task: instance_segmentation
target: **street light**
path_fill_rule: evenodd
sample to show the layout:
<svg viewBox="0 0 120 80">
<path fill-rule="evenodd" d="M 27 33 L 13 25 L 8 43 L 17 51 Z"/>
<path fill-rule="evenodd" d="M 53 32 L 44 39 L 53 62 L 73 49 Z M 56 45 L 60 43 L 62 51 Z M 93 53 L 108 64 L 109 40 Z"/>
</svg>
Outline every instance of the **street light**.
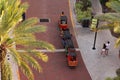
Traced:
<svg viewBox="0 0 120 80">
<path fill-rule="evenodd" d="M 92 27 L 91 25 L 92 30 L 93 30 L 98 28 L 99 20 L 94 18 L 92 20 Z M 95 50 L 96 48 L 95 47 L 97 35 L 97 31 L 95 31 L 95 34 L 93 47 L 92 49 Z"/>
</svg>

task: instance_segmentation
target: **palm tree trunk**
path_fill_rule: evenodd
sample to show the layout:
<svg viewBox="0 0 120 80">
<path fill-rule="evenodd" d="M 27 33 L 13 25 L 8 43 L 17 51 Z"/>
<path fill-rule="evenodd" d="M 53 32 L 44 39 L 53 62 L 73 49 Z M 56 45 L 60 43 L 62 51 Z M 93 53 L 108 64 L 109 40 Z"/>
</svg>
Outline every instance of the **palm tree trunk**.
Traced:
<svg viewBox="0 0 120 80">
<path fill-rule="evenodd" d="M 5 68 L 5 64 L 4 64 L 6 56 L 6 50 L 4 45 L 2 43 L 0 46 L 0 61 L 1 73 L 1 80 L 6 80 L 6 76 L 2 74 L 5 74 L 5 70 L 6 72 Z"/>
<path fill-rule="evenodd" d="M 6 77 L 2 75 L 3 73 L 4 75 L 4 61 L 2 61 L 1 66 L 1 79 L 2 80 L 6 80 L 4 78 Z"/>
</svg>

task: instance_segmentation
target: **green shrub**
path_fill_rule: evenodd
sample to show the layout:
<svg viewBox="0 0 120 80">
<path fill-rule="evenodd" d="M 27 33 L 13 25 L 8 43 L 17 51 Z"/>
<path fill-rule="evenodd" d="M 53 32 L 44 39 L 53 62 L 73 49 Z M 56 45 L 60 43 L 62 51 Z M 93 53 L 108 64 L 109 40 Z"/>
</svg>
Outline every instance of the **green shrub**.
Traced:
<svg viewBox="0 0 120 80">
<path fill-rule="evenodd" d="M 119 67 L 116 71 L 117 76 L 113 78 L 112 78 L 109 77 L 104 80 L 120 80 L 120 69 Z"/>
<path fill-rule="evenodd" d="M 77 9 L 81 9 L 83 7 L 82 2 L 77 2 L 79 3 L 75 3 L 75 8 Z"/>
<path fill-rule="evenodd" d="M 119 67 L 116 71 L 117 76 L 119 76 L 120 78 L 120 69 Z"/>
<path fill-rule="evenodd" d="M 81 1 L 75 4 L 75 12 L 77 17 L 77 21 L 80 22 L 84 19 L 90 19 L 91 17 L 91 8 L 89 6 L 86 11 L 82 11 L 83 7 L 83 3 Z"/>
<path fill-rule="evenodd" d="M 113 80 L 113 79 L 109 77 L 104 80 Z"/>
<path fill-rule="evenodd" d="M 112 79 L 114 80 L 120 80 L 120 77 L 118 76 L 114 78 Z"/>
</svg>

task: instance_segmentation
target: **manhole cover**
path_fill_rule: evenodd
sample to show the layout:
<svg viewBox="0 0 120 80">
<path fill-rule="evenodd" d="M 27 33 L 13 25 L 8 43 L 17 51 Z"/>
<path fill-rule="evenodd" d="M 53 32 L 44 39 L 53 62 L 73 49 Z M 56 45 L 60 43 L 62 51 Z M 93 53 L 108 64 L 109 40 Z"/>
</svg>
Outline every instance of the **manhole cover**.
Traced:
<svg viewBox="0 0 120 80">
<path fill-rule="evenodd" d="M 40 22 L 49 22 L 51 20 L 47 19 L 40 19 Z"/>
</svg>

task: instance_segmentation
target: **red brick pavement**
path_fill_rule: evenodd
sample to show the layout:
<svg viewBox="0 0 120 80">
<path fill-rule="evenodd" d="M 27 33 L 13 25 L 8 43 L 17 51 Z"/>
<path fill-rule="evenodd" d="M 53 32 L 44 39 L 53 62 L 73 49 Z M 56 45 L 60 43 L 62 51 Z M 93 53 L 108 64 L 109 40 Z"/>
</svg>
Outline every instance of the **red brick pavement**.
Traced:
<svg viewBox="0 0 120 80">
<path fill-rule="evenodd" d="M 38 72 L 34 70 L 35 78 L 35 80 L 91 80 L 91 79 L 86 69 L 82 60 L 82 58 L 80 58 L 77 60 L 79 61 L 78 66 L 74 69 L 70 69 L 67 65 L 67 64 L 66 60 L 65 55 L 64 53 L 48 53 L 49 59 L 50 60 L 46 63 L 45 63 L 41 61 L 40 62 L 41 65 L 43 69 L 43 72 L 42 73 L 38 73 Z M 21 76 L 21 80 L 27 80 L 22 74 Z M 80 57 L 82 56 L 78 53 L 80 52 L 77 52 L 78 56 L 79 57 Z"/>
<path fill-rule="evenodd" d="M 49 18 L 50 20 L 50 22 L 49 23 L 43 22 L 39 23 L 42 25 L 46 25 L 47 27 L 47 31 L 44 33 L 37 33 L 36 35 L 37 39 L 38 39 L 50 42 L 51 43 L 57 48 L 55 49 L 59 49 L 63 48 L 61 44 L 61 41 L 59 36 L 58 25 L 58 20 L 61 12 L 64 11 L 68 18 L 68 25 L 73 36 L 73 41 L 76 48 L 78 47 L 76 40 L 74 36 L 73 28 L 71 23 L 69 11 L 69 4 L 68 0 L 27 0 L 28 3 L 29 1 L 30 6 L 26 14 L 26 16 L 27 18 L 32 17 L 45 18 Z M 80 53 L 81 52 L 77 52 L 79 60 L 78 67 L 77 65 L 76 69 L 70 69 L 67 65 L 66 59 L 65 57 L 65 53 L 47 53 L 49 57 L 49 61 L 46 63 L 39 61 L 41 65 L 43 68 L 43 73 L 39 73 L 36 71 L 34 71 L 35 76 L 35 80 L 91 80 L 91 78 L 85 66 L 81 56 Z M 21 80 L 27 80 L 24 76 L 20 73 Z M 24 1 L 26 0 L 21 0 Z"/>
</svg>

